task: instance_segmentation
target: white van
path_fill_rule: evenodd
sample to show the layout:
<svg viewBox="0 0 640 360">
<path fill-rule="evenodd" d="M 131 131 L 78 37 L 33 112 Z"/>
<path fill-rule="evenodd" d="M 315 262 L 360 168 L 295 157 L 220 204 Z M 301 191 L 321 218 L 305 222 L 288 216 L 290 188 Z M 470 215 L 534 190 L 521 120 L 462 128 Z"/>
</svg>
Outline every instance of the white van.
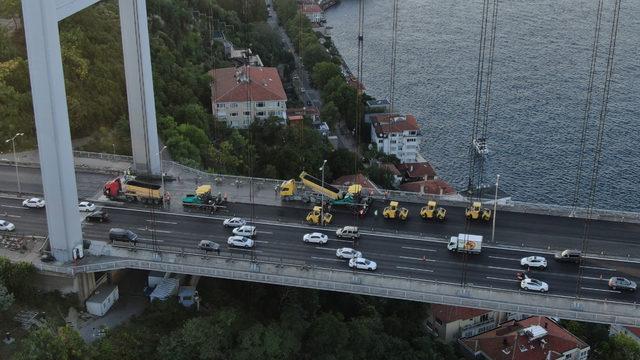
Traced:
<svg viewBox="0 0 640 360">
<path fill-rule="evenodd" d="M 336 232 L 336 236 L 339 238 L 343 238 L 356 239 L 360 237 L 358 227 L 352 226 L 344 226 L 346 227 L 339 228 Z"/>
</svg>

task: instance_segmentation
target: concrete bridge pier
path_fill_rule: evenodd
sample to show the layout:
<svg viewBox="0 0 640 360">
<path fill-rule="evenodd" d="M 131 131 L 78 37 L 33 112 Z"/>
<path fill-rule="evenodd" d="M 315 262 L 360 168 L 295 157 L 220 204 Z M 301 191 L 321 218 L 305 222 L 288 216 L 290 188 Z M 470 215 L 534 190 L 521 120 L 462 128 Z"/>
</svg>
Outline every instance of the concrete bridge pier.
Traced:
<svg viewBox="0 0 640 360">
<path fill-rule="evenodd" d="M 80 273 L 73 276 L 50 272 L 40 272 L 35 276 L 34 283 L 35 287 L 46 292 L 57 290 L 64 294 L 77 294 L 78 300 L 82 303 L 90 296 L 96 288 L 96 279 L 94 273 Z"/>
</svg>

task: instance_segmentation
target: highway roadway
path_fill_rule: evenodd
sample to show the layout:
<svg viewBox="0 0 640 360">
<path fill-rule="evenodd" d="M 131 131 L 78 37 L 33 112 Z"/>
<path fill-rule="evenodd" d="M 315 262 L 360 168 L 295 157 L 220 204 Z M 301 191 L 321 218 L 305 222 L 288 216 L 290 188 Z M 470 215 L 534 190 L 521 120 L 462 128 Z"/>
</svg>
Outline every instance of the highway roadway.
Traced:
<svg viewBox="0 0 640 360">
<path fill-rule="evenodd" d="M 551 255 L 544 251 L 530 252 L 517 249 L 504 248 L 499 245 L 486 244 L 481 255 L 466 255 L 450 253 L 446 248 L 446 239 L 432 239 L 411 235 L 398 236 L 391 232 L 363 230 L 361 240 L 356 244 L 349 240 L 336 239 L 334 225 L 323 229 L 300 223 L 268 221 L 263 218 L 253 220 L 258 230 L 255 249 L 251 250 L 228 248 L 225 241 L 232 232 L 221 225 L 224 214 L 210 215 L 155 212 L 155 221 L 148 209 L 114 206 L 105 206 L 113 221 L 103 224 L 83 223 L 84 239 L 108 241 L 108 230 L 112 227 L 127 228 L 139 234 L 143 243 L 153 243 L 152 228 L 155 228 L 155 240 L 158 245 L 182 248 L 188 251 L 196 251 L 199 240 L 211 240 L 222 245 L 222 256 L 251 256 L 299 262 L 322 267 L 348 269 L 347 261 L 335 258 L 335 250 L 340 247 L 356 247 L 365 257 L 378 262 L 378 274 L 434 280 L 456 284 L 464 283 L 501 289 L 519 290 L 519 283 L 515 278 L 515 273 L 522 270 L 518 262 L 523 256 L 540 255 L 547 257 L 549 264 L 548 269 L 543 271 L 530 270 L 529 276 L 547 282 L 550 287 L 550 294 L 574 297 L 576 293 L 579 268 L 576 264 L 563 264 L 554 262 Z M 612 276 L 625 276 L 636 281 L 640 280 L 640 267 L 639 263 L 594 259 L 587 259 L 582 266 L 583 272 L 579 289 L 581 297 L 626 302 L 640 302 L 640 292 L 630 293 L 610 290 L 607 285 L 607 279 Z M 0 217 L 16 224 L 18 231 L 27 229 L 34 234 L 46 234 L 45 210 L 21 208 L 19 200 L 0 198 Z M 319 230 L 329 235 L 329 243 L 325 245 L 306 244 L 302 242 L 303 234 Z"/>
</svg>

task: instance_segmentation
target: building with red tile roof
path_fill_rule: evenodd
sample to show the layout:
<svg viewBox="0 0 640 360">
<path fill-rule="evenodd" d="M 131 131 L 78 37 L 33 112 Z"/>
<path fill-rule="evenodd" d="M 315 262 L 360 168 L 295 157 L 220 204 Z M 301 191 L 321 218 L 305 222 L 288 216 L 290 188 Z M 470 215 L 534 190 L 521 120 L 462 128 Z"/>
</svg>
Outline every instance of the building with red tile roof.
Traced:
<svg viewBox="0 0 640 360">
<path fill-rule="evenodd" d="M 474 359 L 480 358 L 490 360 L 583 360 L 587 359 L 590 348 L 586 343 L 547 317 L 536 316 L 518 321 L 509 321 L 501 324 L 496 328 L 474 336 L 462 338 L 458 340 L 459 345 L 467 358 Z"/>
<path fill-rule="evenodd" d="M 386 154 L 394 155 L 403 163 L 415 163 L 418 158 L 420 128 L 414 115 L 383 114 L 370 114 L 369 118 L 371 122 L 371 142 L 380 151 Z"/>
<path fill-rule="evenodd" d="M 286 105 L 287 97 L 276 68 L 243 66 L 236 68 L 228 68 L 216 69 L 208 73 L 213 77 L 212 88 L 212 109 L 218 120 L 226 122 L 230 127 L 239 128 L 247 128 L 255 118 L 265 119 L 271 116 L 276 116 L 286 120 Z"/>
<path fill-rule="evenodd" d="M 640 344 L 640 328 L 638 327 L 634 327 L 618 325 L 611 325 L 610 330 L 610 334 L 611 336 L 615 335 L 619 333 L 622 333 L 628 336 L 635 341 Z"/>
<path fill-rule="evenodd" d="M 305 4 L 301 5 L 301 12 L 308 18 L 310 22 L 314 23 L 318 23 L 323 22 L 324 18 L 322 10 L 320 6 L 316 4 Z"/>
<path fill-rule="evenodd" d="M 433 180 L 437 179 L 437 175 L 430 163 L 426 162 L 419 162 L 415 163 L 408 163 L 400 164 L 396 165 L 397 169 L 402 175 L 405 182 L 419 181 L 426 180 Z"/>
<path fill-rule="evenodd" d="M 455 194 L 456 190 L 449 184 L 445 181 L 441 179 L 434 180 L 427 180 L 404 183 L 400 184 L 399 188 L 401 191 L 421 193 L 422 194 L 445 195 Z"/>
<path fill-rule="evenodd" d="M 500 317 L 498 312 L 490 310 L 486 310 L 437 304 L 431 304 L 427 316 L 426 324 L 429 330 L 442 341 L 449 342 L 454 341 L 461 337 L 473 336 L 497 326 Z"/>
</svg>

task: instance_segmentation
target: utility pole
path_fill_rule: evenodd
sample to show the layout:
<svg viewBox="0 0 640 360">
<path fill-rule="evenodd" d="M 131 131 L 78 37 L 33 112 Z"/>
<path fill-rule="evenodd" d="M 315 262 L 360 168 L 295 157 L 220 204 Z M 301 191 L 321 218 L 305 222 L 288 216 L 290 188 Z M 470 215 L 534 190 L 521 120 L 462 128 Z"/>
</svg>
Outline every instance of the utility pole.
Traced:
<svg viewBox="0 0 640 360">
<path fill-rule="evenodd" d="M 14 160 L 16 174 L 17 184 L 18 195 L 21 195 L 21 187 L 19 177 L 18 165 L 16 152 L 15 147 L 15 140 L 18 136 L 22 136 L 25 134 L 23 133 L 17 133 L 17 134 L 12 137 L 12 138 L 5 140 L 5 144 L 11 141 L 12 145 Z"/>
<path fill-rule="evenodd" d="M 321 215 L 320 222 L 323 227 L 324 224 L 324 193 L 321 193 Z M 324 190 L 324 174 L 325 166 L 327 161 L 326 158 L 323 162 L 322 166 L 320 169 L 322 172 L 322 187 Z"/>
<path fill-rule="evenodd" d="M 497 206 L 498 192 L 499 181 L 500 175 L 498 174 L 496 179 L 495 188 L 495 194 L 494 203 L 493 216 L 492 233 L 491 242 L 494 242 L 495 231 L 496 217 Z"/>
</svg>

